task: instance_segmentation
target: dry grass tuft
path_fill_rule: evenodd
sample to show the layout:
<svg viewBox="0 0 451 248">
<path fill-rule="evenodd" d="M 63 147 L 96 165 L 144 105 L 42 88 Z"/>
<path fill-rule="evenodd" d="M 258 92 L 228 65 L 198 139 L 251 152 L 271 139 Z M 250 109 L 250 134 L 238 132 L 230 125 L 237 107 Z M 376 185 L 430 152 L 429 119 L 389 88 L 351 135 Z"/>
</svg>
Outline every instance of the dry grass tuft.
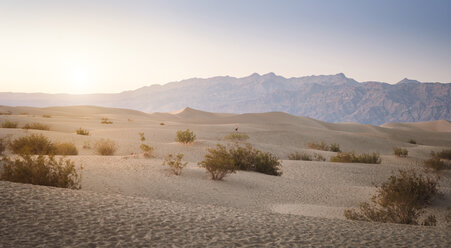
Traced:
<svg viewBox="0 0 451 248">
<path fill-rule="evenodd" d="M 95 144 L 95 148 L 98 154 L 101 155 L 107 156 L 112 155 L 116 152 L 117 148 L 117 146 L 116 142 L 113 141 L 108 139 L 99 139 Z"/>
</svg>

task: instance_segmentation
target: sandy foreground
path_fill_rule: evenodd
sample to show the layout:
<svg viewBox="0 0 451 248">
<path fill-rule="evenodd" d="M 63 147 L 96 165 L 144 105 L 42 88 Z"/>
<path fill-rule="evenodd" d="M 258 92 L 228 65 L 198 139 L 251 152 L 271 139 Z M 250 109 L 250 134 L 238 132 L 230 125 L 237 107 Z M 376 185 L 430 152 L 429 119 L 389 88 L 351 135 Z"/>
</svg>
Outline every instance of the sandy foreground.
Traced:
<svg viewBox="0 0 451 248">
<path fill-rule="evenodd" d="M 0 247 L 40 246 L 44 247 L 79 246 L 249 246 L 425 246 L 450 247 L 451 240 L 445 219 L 446 208 L 451 205 L 451 172 L 447 171 L 441 174 L 440 186 L 441 196 L 434 201 L 428 213 L 437 215 L 438 227 L 428 227 L 356 222 L 344 220 L 343 209 L 356 207 L 375 193 L 375 185 L 385 181 L 394 171 L 404 168 L 422 169 L 421 162 L 429 157 L 429 152 L 451 147 L 451 123 L 447 121 L 420 123 L 389 123 L 380 127 L 353 123 L 335 124 L 280 113 L 246 114 L 241 115 L 208 113 L 187 108 L 176 112 L 147 114 L 130 110 L 81 106 L 48 108 L 0 107 L 0 112 L 11 111 L 12 115 L 0 115 L 0 122 L 7 120 L 19 122 L 19 126 L 33 122 L 50 124 L 50 131 L 43 131 L 0 128 L 0 137 L 14 138 L 33 133 L 42 133 L 55 142 L 74 142 L 80 155 L 67 157 L 82 167 L 82 190 L 78 191 L 4 182 L 0 182 Z M 206 148 L 229 143 L 223 137 L 237 128 L 250 136 L 248 142 L 258 149 L 276 154 L 283 160 L 283 175 L 279 177 L 240 171 L 227 177 L 222 181 L 212 181 L 202 168 L 196 166 L 206 153 Z M 380 165 L 301 161 L 287 161 L 288 154 L 295 151 L 320 154 L 328 158 L 336 153 L 307 149 L 306 142 L 339 143 L 342 151 L 380 152 L 383 161 Z M 183 153 L 189 163 L 180 176 L 173 175 L 161 164 L 167 153 Z M 84 145 L 92 146 L 101 138 L 110 138 L 120 146 L 115 156 L 98 156 L 93 149 L 83 149 Z M 196 143 L 186 146 L 174 141 L 176 131 L 188 128 L 197 134 Z M 140 152 L 139 132 L 144 132 L 147 139 L 145 143 L 155 147 L 155 158 L 145 159 Z M 395 145 L 409 150 L 409 158 L 397 158 L 391 154 Z M 90 136 L 75 135 L 75 130 L 81 127 L 90 130 Z M 110 125 L 100 124 L 100 119 L 105 117 L 114 122 Z M 409 139 L 417 140 L 417 144 L 408 144 Z M 51 115 L 47 119 L 41 115 Z"/>
</svg>

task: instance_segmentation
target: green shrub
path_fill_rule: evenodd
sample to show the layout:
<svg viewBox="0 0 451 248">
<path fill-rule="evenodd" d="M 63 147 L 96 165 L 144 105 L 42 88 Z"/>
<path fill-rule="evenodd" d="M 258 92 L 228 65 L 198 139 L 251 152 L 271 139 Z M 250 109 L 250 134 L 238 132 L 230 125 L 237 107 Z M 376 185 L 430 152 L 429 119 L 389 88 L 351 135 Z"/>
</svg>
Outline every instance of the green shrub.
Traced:
<svg viewBox="0 0 451 248">
<path fill-rule="evenodd" d="M 55 145 L 56 147 L 56 154 L 59 155 L 78 155 L 78 151 L 76 147 L 73 143 L 60 143 Z"/>
<path fill-rule="evenodd" d="M 56 154 L 57 150 L 56 146 L 46 137 L 41 134 L 32 134 L 32 135 L 21 137 L 14 140 L 10 143 L 9 147 L 13 153 L 18 154 L 46 155 Z"/>
<path fill-rule="evenodd" d="M 146 144 L 142 144 L 141 143 L 140 148 L 143 152 L 144 157 L 149 158 L 153 157 L 153 155 L 154 147 L 152 147 Z"/>
<path fill-rule="evenodd" d="M 330 159 L 331 162 L 353 163 L 362 163 L 375 164 L 379 164 L 381 163 L 381 159 L 379 153 L 373 153 L 371 154 L 367 153 L 357 154 L 357 155 L 353 152 L 342 152 L 344 153 L 339 153 L 335 156 L 332 156 Z"/>
<path fill-rule="evenodd" d="M 419 225 L 418 218 L 423 213 L 423 209 L 427 207 L 438 193 L 438 181 L 436 179 L 418 174 L 413 170 L 399 170 L 399 174 L 392 176 L 378 188 L 376 195 L 372 197 L 370 203 L 365 202 L 361 204 L 359 210 L 350 209 L 345 210 L 344 214 L 347 219 L 356 220 L 380 222 Z M 422 223 L 425 225 L 433 225 L 435 217 L 429 217 Z"/>
<path fill-rule="evenodd" d="M 208 173 L 210 173 L 212 180 L 221 180 L 228 174 L 235 173 L 236 167 L 235 167 L 233 158 L 227 150 L 225 146 L 217 144 L 216 148 L 210 148 L 207 150 L 208 152 L 205 156 L 204 160 L 198 163 L 199 166 L 206 169 Z"/>
<path fill-rule="evenodd" d="M 74 163 L 70 160 L 63 160 L 63 158 L 56 160 L 52 155 L 48 157 L 42 155 L 36 156 L 38 157 L 27 155 L 21 155 L 21 157 L 16 159 L 13 161 L 8 158 L 4 158 L 2 161 L 3 165 L 3 170 L 1 171 L 0 178 L 2 180 L 14 182 L 57 187 L 76 189 L 81 189 L 81 175 L 77 171 Z"/>
<path fill-rule="evenodd" d="M 80 128 L 76 130 L 76 134 L 80 135 L 84 135 L 88 136 L 89 135 L 89 131 L 86 129 Z"/>
<path fill-rule="evenodd" d="M 44 124 L 36 122 L 32 123 L 29 123 L 23 126 L 22 128 L 25 129 L 43 130 L 47 130 L 46 131 L 50 130 L 50 129 L 49 125 Z"/>
<path fill-rule="evenodd" d="M 443 150 L 439 152 L 435 152 L 431 151 L 431 156 L 433 157 L 437 157 L 443 159 L 451 160 L 451 149 L 446 149 L 448 150 L 443 149 Z"/>
<path fill-rule="evenodd" d="M 182 163 L 182 159 L 184 155 L 185 154 L 179 153 L 175 156 L 172 154 L 168 154 L 168 155 L 164 160 L 163 165 L 166 165 L 170 167 L 172 171 L 175 175 L 180 175 L 182 171 L 182 170 L 188 163 L 189 162 Z"/>
<path fill-rule="evenodd" d="M 334 152 L 341 152 L 341 150 L 339 144 L 335 143 L 333 143 L 329 145 L 328 150 Z"/>
<path fill-rule="evenodd" d="M 228 151 L 234 161 L 235 167 L 239 170 L 253 171 L 262 173 L 270 175 L 274 175 L 279 176 L 282 174 L 281 169 L 281 164 L 279 159 L 274 155 L 270 153 L 266 153 L 259 150 L 253 148 L 250 144 L 246 144 L 244 147 L 238 144 L 234 144 Z"/>
<path fill-rule="evenodd" d="M 395 155 L 399 157 L 407 157 L 408 153 L 408 150 L 403 148 L 397 147 L 393 147 L 394 156 Z"/>
<path fill-rule="evenodd" d="M 424 161 L 424 165 L 425 167 L 433 170 L 436 171 L 451 169 L 451 164 L 443 161 L 438 157 L 432 157 L 429 159 Z"/>
<path fill-rule="evenodd" d="M 192 143 L 195 141 L 196 137 L 196 136 L 193 131 L 189 130 L 191 129 L 187 129 L 185 130 L 178 130 L 176 133 L 176 141 L 181 143 L 186 144 Z"/>
<path fill-rule="evenodd" d="M 417 143 L 414 139 L 410 139 L 408 142 L 408 143 L 413 144 L 417 144 Z"/>
<path fill-rule="evenodd" d="M 101 124 L 112 124 L 114 123 L 107 118 L 101 118 Z"/>
<path fill-rule="evenodd" d="M 14 122 L 7 120 L 5 120 L 2 124 L 2 128 L 17 128 L 18 124 L 18 122 Z"/>
<path fill-rule="evenodd" d="M 112 155 L 116 152 L 117 148 L 117 146 L 115 142 L 111 140 L 107 139 L 99 139 L 95 144 L 95 148 L 98 154 L 103 155 Z"/>
<path fill-rule="evenodd" d="M 225 140 L 235 141 L 236 142 L 240 141 L 244 141 L 250 138 L 249 137 L 246 133 L 242 133 L 234 132 L 224 137 Z"/>
</svg>

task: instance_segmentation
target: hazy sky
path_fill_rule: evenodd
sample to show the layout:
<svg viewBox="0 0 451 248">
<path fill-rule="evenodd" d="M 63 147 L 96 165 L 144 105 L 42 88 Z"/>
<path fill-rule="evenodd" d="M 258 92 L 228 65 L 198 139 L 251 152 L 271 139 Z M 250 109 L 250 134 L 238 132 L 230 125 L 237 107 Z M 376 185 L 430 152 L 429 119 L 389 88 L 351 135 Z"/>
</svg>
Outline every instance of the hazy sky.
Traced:
<svg viewBox="0 0 451 248">
<path fill-rule="evenodd" d="M 405 77 L 422 81 L 451 82 L 451 1 L 380 0 L 328 1 L 282 1 L 243 0 L 203 1 L 116 1 L 112 0 L 98 1 L 78 1 L 0 0 L 0 91 L 57 93 L 118 92 L 156 83 L 160 84 L 195 77 L 208 77 L 222 75 L 241 77 L 256 72 L 261 74 L 272 72 L 286 77 L 343 73 L 359 81 L 383 81 L 394 84 Z"/>
</svg>

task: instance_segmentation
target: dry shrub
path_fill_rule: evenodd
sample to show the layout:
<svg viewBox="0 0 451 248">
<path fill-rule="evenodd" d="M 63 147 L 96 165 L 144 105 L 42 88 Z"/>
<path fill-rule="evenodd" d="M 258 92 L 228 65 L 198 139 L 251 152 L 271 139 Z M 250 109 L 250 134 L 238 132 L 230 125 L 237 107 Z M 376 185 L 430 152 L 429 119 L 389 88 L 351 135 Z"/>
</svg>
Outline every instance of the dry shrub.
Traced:
<svg viewBox="0 0 451 248">
<path fill-rule="evenodd" d="M 295 152 L 296 153 L 291 153 L 288 155 L 288 159 L 291 160 L 299 160 L 308 161 L 312 161 L 312 157 L 308 154 L 307 153 L 303 153 Z"/>
<path fill-rule="evenodd" d="M 446 149 L 448 150 L 443 149 L 443 150 L 439 152 L 435 152 L 431 151 L 431 156 L 433 157 L 437 157 L 441 159 L 451 160 L 451 149 Z"/>
<path fill-rule="evenodd" d="M 165 125 L 165 123 L 161 122 L 160 125 Z"/>
<path fill-rule="evenodd" d="M 311 149 L 327 151 L 337 152 L 341 152 L 340 145 L 336 143 L 333 143 L 329 145 L 323 141 L 320 143 L 312 142 L 307 144 L 307 147 Z"/>
<path fill-rule="evenodd" d="M 446 170 L 451 169 L 451 164 L 448 162 L 443 161 L 438 157 L 432 157 L 429 159 L 424 161 L 424 166 L 435 171 Z"/>
<path fill-rule="evenodd" d="M 340 145 L 336 143 L 331 143 L 333 144 L 330 144 L 328 148 L 329 148 L 329 151 L 336 152 L 341 152 Z"/>
<path fill-rule="evenodd" d="M 394 156 L 395 155 L 399 157 L 407 157 L 408 153 L 408 150 L 403 148 L 397 147 L 393 147 Z"/>
<path fill-rule="evenodd" d="M 328 151 L 329 149 L 328 145 L 323 141 L 320 143 L 312 142 L 307 145 L 309 147 L 307 148 L 318 150 Z"/>
<path fill-rule="evenodd" d="M 224 137 L 225 140 L 235 141 L 236 142 L 240 141 L 244 141 L 250 138 L 249 137 L 246 133 L 242 133 L 234 132 Z"/>
<path fill-rule="evenodd" d="M 185 154 L 179 153 L 175 156 L 172 154 L 168 154 L 168 155 L 164 160 L 163 165 L 166 165 L 170 167 L 172 171 L 175 175 L 180 175 L 182 171 L 182 170 L 188 163 L 189 162 L 182 163 L 182 159 L 184 155 Z"/>
<path fill-rule="evenodd" d="M 104 124 L 112 124 L 114 123 L 107 118 L 101 118 L 101 122 L 99 123 Z"/>
<path fill-rule="evenodd" d="M 91 149 L 91 145 L 89 141 L 84 141 L 83 145 L 83 149 Z"/>
<path fill-rule="evenodd" d="M 414 139 L 410 139 L 408 142 L 408 143 L 413 144 L 417 144 L 417 143 Z"/>
<path fill-rule="evenodd" d="M 0 154 L 1 156 L 6 149 L 6 145 L 7 147 L 6 143 L 3 138 L 0 138 Z"/>
<path fill-rule="evenodd" d="M 189 130 L 191 129 L 187 129 L 185 130 L 178 130 L 176 133 L 176 141 L 181 143 L 186 144 L 192 143 L 195 141 L 196 137 L 196 136 L 193 131 Z"/>
<path fill-rule="evenodd" d="M 81 189 L 81 175 L 77 170 L 74 163 L 70 160 L 65 160 L 61 157 L 58 161 L 52 156 L 45 156 L 41 155 L 37 156 L 26 155 L 22 155 L 14 161 L 7 158 L 2 159 L 3 169 L 0 175 L 0 179 L 2 180 L 14 182 L 48 186 L 75 189 Z"/>
<path fill-rule="evenodd" d="M 381 159 L 379 153 L 372 152 L 374 153 L 371 154 L 367 153 L 357 154 L 357 155 L 353 152 L 342 152 L 344 153 L 339 153 L 335 156 L 332 156 L 330 159 L 331 162 L 352 163 L 360 163 L 375 164 L 379 164 L 381 163 Z"/>
<path fill-rule="evenodd" d="M 117 146 L 115 142 L 109 139 L 99 139 L 95 144 L 95 148 L 98 154 L 106 156 L 111 155 L 112 155 L 116 152 L 117 148 Z"/>
<path fill-rule="evenodd" d="M 221 180 L 228 174 L 235 173 L 236 168 L 234 164 L 234 160 L 227 150 L 225 146 L 217 144 L 216 148 L 210 148 L 207 150 L 208 152 L 205 156 L 204 160 L 198 163 L 199 166 L 206 169 L 208 173 L 210 173 L 212 180 Z"/>
<path fill-rule="evenodd" d="M 32 135 L 21 137 L 14 140 L 10 142 L 9 147 L 13 153 L 18 154 L 46 155 L 56 154 L 57 150 L 56 146 L 46 137 L 41 134 L 32 134 Z"/>
<path fill-rule="evenodd" d="M 86 129 L 80 128 L 76 130 L 76 134 L 81 135 L 89 136 L 87 135 L 89 135 L 89 131 Z"/>
<path fill-rule="evenodd" d="M 5 120 L 2 124 L 2 128 L 17 128 L 18 124 L 18 122 L 8 121 L 10 120 Z"/>
<path fill-rule="evenodd" d="M 8 111 L 4 112 L 0 112 L 0 115 L 12 115 L 12 112 L 11 111 Z"/>
<path fill-rule="evenodd" d="M 376 195 L 372 197 L 370 203 L 365 202 L 361 204 L 358 210 L 351 209 L 345 210 L 344 214 L 347 219 L 356 220 L 390 223 L 406 224 L 419 225 L 418 219 L 424 210 L 431 202 L 438 193 L 438 179 L 418 174 L 413 170 L 399 170 L 398 174 L 392 176 L 378 188 Z M 430 216 L 421 224 L 425 225 L 435 225 L 435 216 Z"/>
<path fill-rule="evenodd" d="M 42 115 L 43 118 L 51 118 L 51 115 L 43 114 L 45 115 Z"/>
<path fill-rule="evenodd" d="M 142 144 L 141 143 L 140 148 L 143 152 L 144 157 L 149 158 L 153 157 L 153 152 L 155 148 L 150 146 L 146 144 Z"/>
<path fill-rule="evenodd" d="M 144 132 L 140 132 L 139 134 L 141 142 L 144 142 L 146 139 L 144 135 Z"/>
<path fill-rule="evenodd" d="M 50 130 L 50 129 L 49 125 L 44 124 L 36 122 L 32 123 L 29 123 L 23 126 L 22 128 L 25 129 L 43 130 L 47 130 L 46 131 Z"/>
<path fill-rule="evenodd" d="M 55 145 L 56 147 L 56 154 L 59 155 L 78 155 L 78 151 L 76 147 L 73 143 L 60 143 Z"/>
<path fill-rule="evenodd" d="M 320 154 L 316 153 L 314 153 L 313 160 L 316 161 L 326 161 L 326 158 Z"/>
</svg>

